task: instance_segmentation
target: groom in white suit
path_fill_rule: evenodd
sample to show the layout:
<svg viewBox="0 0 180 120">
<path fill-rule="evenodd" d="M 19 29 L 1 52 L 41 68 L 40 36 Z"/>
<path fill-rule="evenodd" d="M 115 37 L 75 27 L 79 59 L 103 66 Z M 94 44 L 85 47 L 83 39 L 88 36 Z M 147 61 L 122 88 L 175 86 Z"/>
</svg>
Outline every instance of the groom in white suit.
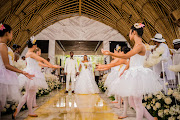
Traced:
<svg viewBox="0 0 180 120">
<path fill-rule="evenodd" d="M 78 66 L 77 61 L 77 60 L 73 58 L 74 53 L 71 51 L 70 54 L 70 58 L 67 58 L 65 63 L 65 67 L 64 71 L 65 69 L 66 81 L 66 93 L 68 93 L 69 87 L 69 83 L 71 77 L 71 89 L 73 94 L 74 92 L 74 82 L 75 76 L 79 74 Z"/>
</svg>

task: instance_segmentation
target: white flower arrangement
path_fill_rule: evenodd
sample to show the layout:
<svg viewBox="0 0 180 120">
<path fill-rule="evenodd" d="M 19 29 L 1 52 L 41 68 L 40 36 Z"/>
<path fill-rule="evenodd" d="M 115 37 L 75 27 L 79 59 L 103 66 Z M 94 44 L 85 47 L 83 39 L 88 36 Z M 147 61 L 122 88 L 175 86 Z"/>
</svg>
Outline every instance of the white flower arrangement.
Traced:
<svg viewBox="0 0 180 120">
<path fill-rule="evenodd" d="M 169 89 L 167 94 L 170 95 L 172 95 L 174 91 L 171 89 Z"/>
<path fill-rule="evenodd" d="M 170 97 L 166 97 L 168 98 L 164 98 L 166 99 L 164 100 L 167 105 L 171 104 L 172 100 Z"/>
<path fill-rule="evenodd" d="M 149 59 L 148 57 L 147 60 L 144 61 L 144 67 L 148 67 L 148 68 L 153 66 L 157 64 L 161 61 L 162 57 L 161 57 L 164 52 L 165 48 L 162 46 L 161 46 L 157 48 L 153 53 L 149 55 Z"/>
<path fill-rule="evenodd" d="M 162 119 L 163 115 L 163 110 L 159 110 L 158 113 L 158 117 L 159 115 Z"/>
<path fill-rule="evenodd" d="M 13 61 L 13 63 L 14 67 L 19 68 L 17 69 L 24 70 L 26 67 L 26 61 L 25 61 L 21 59 L 20 59 L 16 62 L 17 61 Z"/>
<path fill-rule="evenodd" d="M 149 95 L 145 95 L 143 101 L 143 105 L 147 104 L 145 105 L 147 106 L 145 106 L 150 113 L 154 116 L 156 116 L 159 118 L 157 119 L 169 120 L 167 119 L 176 120 L 180 118 L 180 86 L 178 86 L 178 88 L 173 90 L 171 89 L 168 90 L 168 94 L 170 95 L 165 95 L 164 93 L 160 92 L 156 93 L 158 94 Z"/>
<path fill-rule="evenodd" d="M 148 98 L 152 98 L 153 97 L 152 94 L 148 94 Z"/>
<path fill-rule="evenodd" d="M 173 65 L 169 66 L 169 70 L 173 71 L 174 72 L 180 72 L 180 64 L 176 65 Z"/>
<path fill-rule="evenodd" d="M 172 116 L 167 119 L 169 120 L 176 120 L 174 116 L 173 118 Z"/>
<path fill-rule="evenodd" d="M 165 115 L 169 115 L 169 109 L 165 109 L 164 112 Z"/>
<path fill-rule="evenodd" d="M 156 108 L 160 108 L 161 106 L 162 105 L 158 102 L 155 104 Z"/>
<path fill-rule="evenodd" d="M 146 107 L 148 110 L 152 108 L 150 107 L 152 106 L 148 105 Z"/>
</svg>

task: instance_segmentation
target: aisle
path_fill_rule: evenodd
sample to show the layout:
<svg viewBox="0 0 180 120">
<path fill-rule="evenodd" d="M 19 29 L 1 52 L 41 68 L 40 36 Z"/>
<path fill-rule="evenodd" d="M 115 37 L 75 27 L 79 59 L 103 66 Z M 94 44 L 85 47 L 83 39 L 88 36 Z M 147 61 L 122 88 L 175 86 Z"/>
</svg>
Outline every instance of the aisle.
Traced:
<svg viewBox="0 0 180 120">
<path fill-rule="evenodd" d="M 88 95 L 79 95 L 68 93 L 70 94 L 64 94 L 64 92 L 62 89 L 60 92 L 53 97 L 47 102 L 37 109 L 35 112 L 39 117 L 36 118 L 28 117 L 24 120 L 118 120 L 116 115 L 111 112 L 111 110 L 104 101 L 98 94 Z"/>
</svg>

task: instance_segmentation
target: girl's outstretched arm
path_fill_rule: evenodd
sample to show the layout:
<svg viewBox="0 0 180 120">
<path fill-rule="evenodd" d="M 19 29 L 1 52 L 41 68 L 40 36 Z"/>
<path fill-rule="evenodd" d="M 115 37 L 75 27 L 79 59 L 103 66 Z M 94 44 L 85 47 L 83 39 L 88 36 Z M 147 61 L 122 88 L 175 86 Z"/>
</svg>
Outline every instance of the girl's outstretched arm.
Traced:
<svg viewBox="0 0 180 120">
<path fill-rule="evenodd" d="M 102 49 L 101 51 L 104 55 L 108 55 L 116 57 L 125 59 L 129 59 L 130 57 L 136 55 L 134 54 L 138 54 L 143 50 L 144 46 L 143 44 L 138 44 L 138 47 L 136 46 L 130 51 L 129 52 L 125 54 L 119 53 L 113 53 L 109 51 L 105 50 Z"/>
<path fill-rule="evenodd" d="M 116 62 L 111 63 L 106 65 L 99 65 L 97 66 L 97 70 L 101 70 L 102 72 L 103 69 L 107 70 L 111 68 L 122 64 L 126 64 L 127 63 L 126 59 L 121 59 Z"/>
<path fill-rule="evenodd" d="M 49 66 L 49 67 L 54 68 L 61 68 L 61 66 L 55 65 L 53 65 L 43 58 L 32 52 L 29 54 L 30 57 L 40 62 L 42 62 Z"/>
</svg>

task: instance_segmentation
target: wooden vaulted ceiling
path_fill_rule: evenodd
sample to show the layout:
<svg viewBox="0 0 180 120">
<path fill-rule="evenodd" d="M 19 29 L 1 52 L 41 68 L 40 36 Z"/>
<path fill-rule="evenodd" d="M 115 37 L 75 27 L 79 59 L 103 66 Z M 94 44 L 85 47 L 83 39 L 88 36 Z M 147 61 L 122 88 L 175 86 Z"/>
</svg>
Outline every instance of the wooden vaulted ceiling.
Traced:
<svg viewBox="0 0 180 120">
<path fill-rule="evenodd" d="M 180 9 L 180 0 L 0 0 L 0 10 L 1 12 L 0 17 L 0 21 L 7 24 L 11 25 L 13 29 L 13 33 L 14 37 L 11 45 L 17 43 L 23 47 L 25 46 L 27 40 L 30 36 L 35 35 L 42 31 L 44 29 L 56 22 L 63 19 L 74 16 L 79 15 L 87 16 L 88 17 L 101 22 L 112 27 L 120 32 L 128 41 L 132 46 L 133 44 L 128 38 L 128 34 L 131 26 L 135 23 L 144 21 L 146 26 L 143 37 L 144 42 L 150 42 L 150 38 L 154 36 L 157 32 L 161 33 L 166 40 L 169 47 L 172 47 L 172 40 L 177 38 L 179 33 L 177 24 L 173 22 L 173 20 L 170 15 L 172 12 Z"/>
</svg>

